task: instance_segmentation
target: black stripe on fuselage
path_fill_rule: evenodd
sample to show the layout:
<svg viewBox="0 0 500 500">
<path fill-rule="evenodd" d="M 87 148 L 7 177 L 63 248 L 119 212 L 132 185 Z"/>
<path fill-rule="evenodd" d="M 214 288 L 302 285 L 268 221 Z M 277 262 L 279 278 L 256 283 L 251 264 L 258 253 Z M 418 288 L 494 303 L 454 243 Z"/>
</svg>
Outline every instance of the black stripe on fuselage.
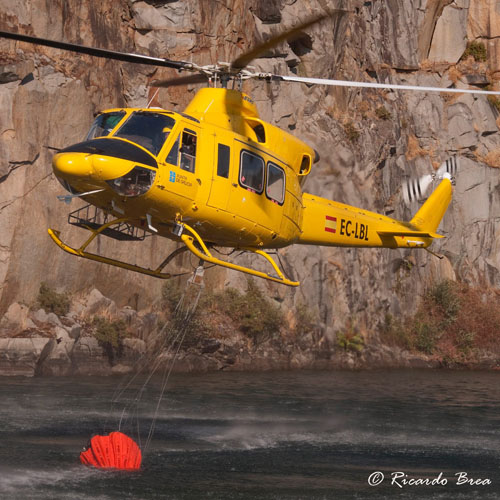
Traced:
<svg viewBox="0 0 500 500">
<path fill-rule="evenodd" d="M 93 154 L 119 158 L 128 160 L 150 166 L 154 168 L 159 168 L 156 159 L 151 155 L 139 147 L 129 142 L 123 140 L 110 138 L 98 138 L 72 145 L 62 150 L 61 153 L 69 152 Z"/>
</svg>

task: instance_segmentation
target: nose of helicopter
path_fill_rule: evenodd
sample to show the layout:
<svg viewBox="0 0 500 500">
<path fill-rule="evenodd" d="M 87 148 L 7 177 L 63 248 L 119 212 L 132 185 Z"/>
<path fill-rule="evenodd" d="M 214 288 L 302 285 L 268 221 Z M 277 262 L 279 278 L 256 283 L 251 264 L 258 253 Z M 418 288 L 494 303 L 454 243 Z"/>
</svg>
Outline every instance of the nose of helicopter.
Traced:
<svg viewBox="0 0 500 500">
<path fill-rule="evenodd" d="M 80 153 L 69 153 L 63 152 L 57 154 L 53 157 L 52 164 L 53 170 L 56 176 L 63 179 L 68 180 L 80 179 L 90 177 L 93 173 L 92 161 L 90 159 L 89 155 Z"/>
<path fill-rule="evenodd" d="M 146 193 L 152 186 L 155 181 L 158 165 L 156 158 L 136 145 L 123 140 L 108 138 L 98 138 L 71 146 L 60 152 L 53 157 L 52 164 L 54 173 L 68 191 L 83 193 L 98 189 L 109 193 L 108 189 L 122 197 L 138 196 Z"/>
<path fill-rule="evenodd" d="M 122 140 L 110 138 L 98 138 L 71 146 L 54 156 L 52 163 L 54 172 L 57 177 L 69 182 L 78 181 L 86 183 L 91 183 L 93 187 L 103 182 L 118 178 L 133 170 L 137 165 L 157 170 L 158 166 L 156 159 L 150 154 L 136 145 Z"/>
<path fill-rule="evenodd" d="M 105 181 L 116 178 L 131 170 L 134 166 L 133 162 L 97 155 L 90 155 L 85 153 L 63 152 L 55 155 L 52 161 L 53 171 L 57 177 L 67 181 L 90 181 L 94 182 Z"/>
</svg>

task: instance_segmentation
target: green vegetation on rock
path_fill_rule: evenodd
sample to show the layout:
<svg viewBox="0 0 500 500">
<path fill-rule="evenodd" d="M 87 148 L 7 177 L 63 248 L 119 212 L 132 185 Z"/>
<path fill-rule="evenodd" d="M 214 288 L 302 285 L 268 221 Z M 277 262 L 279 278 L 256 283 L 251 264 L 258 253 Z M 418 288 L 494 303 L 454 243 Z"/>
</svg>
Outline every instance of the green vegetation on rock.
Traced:
<svg viewBox="0 0 500 500">
<path fill-rule="evenodd" d="M 489 102 L 497 111 L 498 112 L 500 112 L 500 98 L 497 97 L 492 95 L 489 95 L 487 98 Z"/>
<path fill-rule="evenodd" d="M 358 353 L 362 352 L 364 348 L 364 339 L 360 334 L 356 333 L 348 332 L 337 334 L 336 345 L 340 348 L 346 351 L 350 351 Z"/>
<path fill-rule="evenodd" d="M 283 323 L 283 316 L 279 308 L 270 302 L 251 278 L 247 283 L 247 290 L 243 293 L 233 288 L 226 288 L 219 292 L 215 292 L 205 289 L 201 296 L 196 310 L 191 320 L 189 331 L 185 341 L 188 346 L 201 338 L 221 336 L 226 331 L 238 330 L 251 339 L 255 345 L 272 339 L 279 333 Z M 178 303 L 182 296 L 180 285 L 173 282 L 168 282 L 163 286 L 162 297 L 165 305 L 174 327 L 181 328 L 182 324 L 176 325 L 175 311 Z"/>
<path fill-rule="evenodd" d="M 300 335 L 306 335 L 313 332 L 318 329 L 317 323 L 309 305 L 301 303 L 296 306 L 295 312 L 295 317 L 296 321 L 295 328 L 295 332 Z"/>
<path fill-rule="evenodd" d="M 105 351 L 111 365 L 115 365 L 115 359 L 121 357 L 123 351 L 123 341 L 127 336 L 126 325 L 124 321 L 120 320 L 111 321 L 101 316 L 96 316 L 93 320 L 94 336 Z"/>
<path fill-rule="evenodd" d="M 362 352 L 365 346 L 365 342 L 359 331 L 357 327 L 354 319 L 350 318 L 347 323 L 345 330 L 337 333 L 336 340 L 336 346 L 346 351 L 354 352 L 358 354 Z"/>
<path fill-rule="evenodd" d="M 225 314 L 233 319 L 240 330 L 246 335 L 251 338 L 254 343 L 260 343 L 271 339 L 278 334 L 283 323 L 283 317 L 281 311 L 267 299 L 257 286 L 254 281 L 250 279 L 247 283 L 247 292 L 241 293 L 237 290 L 232 288 L 228 288 L 219 293 L 215 296 L 219 309 Z"/>
<path fill-rule="evenodd" d="M 431 286 L 424 295 L 415 315 L 406 319 L 396 319 L 387 314 L 381 329 L 381 338 L 384 343 L 395 345 L 413 351 L 431 355 L 446 365 L 474 363 L 481 351 L 488 351 L 496 354 L 500 354 L 500 295 L 494 290 L 484 290 L 449 280 L 444 280 Z"/>
<path fill-rule="evenodd" d="M 67 293 L 58 293 L 44 282 L 42 282 L 40 286 L 39 293 L 37 299 L 37 305 L 42 308 L 47 312 L 52 312 L 59 316 L 64 316 L 70 311 L 70 299 Z"/>
<path fill-rule="evenodd" d="M 347 137 L 350 142 L 355 143 L 357 142 L 360 136 L 360 132 L 359 131 L 352 122 L 347 122 L 344 126 L 344 131 Z"/>
<path fill-rule="evenodd" d="M 385 120 L 389 120 L 391 117 L 391 113 L 383 106 L 381 106 L 376 109 L 375 113 L 377 117 L 378 118 L 385 121 Z"/>
<path fill-rule="evenodd" d="M 466 59 L 470 56 L 472 56 L 476 62 L 485 62 L 487 59 L 487 52 L 486 47 L 483 42 L 476 41 L 472 41 L 467 43 L 466 49 L 461 59 Z"/>
</svg>

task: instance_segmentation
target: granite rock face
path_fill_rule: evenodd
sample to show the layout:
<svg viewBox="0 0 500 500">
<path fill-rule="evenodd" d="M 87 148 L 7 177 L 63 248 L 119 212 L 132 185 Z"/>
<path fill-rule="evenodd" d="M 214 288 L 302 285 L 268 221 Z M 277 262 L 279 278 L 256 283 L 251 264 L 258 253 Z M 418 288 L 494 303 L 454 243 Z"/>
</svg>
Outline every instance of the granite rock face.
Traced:
<svg viewBox="0 0 500 500">
<path fill-rule="evenodd" d="M 119 323 L 121 343 L 113 347 L 98 339 L 94 321 L 83 309 L 78 316 L 75 312 L 60 317 L 40 309 L 29 313 L 26 319 L 34 321 L 34 325 L 17 332 L 15 337 L 0 337 L 0 376 L 99 376 L 154 373 L 173 370 L 177 372 L 236 371 L 270 371 L 268 370 L 403 367 L 414 367 L 435 366 L 440 362 L 426 355 L 416 355 L 398 348 L 385 346 L 373 341 L 358 352 L 348 349 L 332 349 L 332 345 L 322 336 L 319 341 L 317 335 L 311 332 L 293 340 L 295 334 L 287 336 L 286 329 L 282 327 L 281 336 L 262 342 L 255 342 L 239 330 L 212 330 L 211 334 L 194 342 L 190 337 L 198 332 L 187 325 L 185 342 L 177 346 L 174 340 L 179 338 L 180 330 L 173 323 L 165 323 L 164 313 L 135 314 L 133 322 L 128 324 L 124 319 Z M 111 311 L 115 311 L 115 317 L 125 317 L 130 314 L 128 307 L 118 309 L 112 300 L 108 299 L 108 308 L 101 309 L 101 319 L 109 317 Z M 15 317 L 13 313 L 23 307 L 15 303 L 9 310 L 10 321 Z M 0 327 L 0 335 L 9 334 L 4 322 Z M 494 356 L 491 361 L 493 367 L 498 363 Z M 153 322 L 156 328 L 147 327 Z M 483 368 L 485 360 L 484 356 L 481 360 Z M 91 295 L 97 296 L 95 289 Z"/>
<path fill-rule="evenodd" d="M 470 1 L 467 29 L 467 38 L 472 41 L 481 41 L 485 43 L 488 51 L 488 65 L 494 79 L 500 81 L 500 6 L 496 0 L 485 0 L 481 1 Z"/>
<path fill-rule="evenodd" d="M 453 202 L 440 229 L 447 238 L 434 243 L 433 250 L 446 256 L 441 261 L 423 251 L 395 250 L 360 250 L 294 246 L 283 250 L 283 258 L 303 284 L 295 290 L 264 282 L 258 284 L 287 311 L 306 303 L 329 340 L 350 321 L 369 334 L 386 313 L 403 314 L 414 312 L 419 294 L 432 280 L 455 276 L 477 285 L 500 287 L 500 138 L 497 109 L 483 96 L 390 92 L 302 85 L 249 82 L 244 87 L 257 103 L 262 117 L 308 141 L 322 155 L 305 184 L 306 191 L 408 220 L 419 205 L 407 209 L 402 203 L 401 184 L 406 178 L 427 173 L 451 155 L 461 156 L 461 169 Z M 83 139 L 96 111 L 109 107 L 145 105 L 154 92 L 148 85 L 152 79 L 176 76 L 173 70 L 106 61 L 0 39 L 0 155 L 0 316 L 15 302 L 33 304 L 41 282 L 84 298 L 96 287 L 104 296 L 93 295 L 80 307 L 98 310 L 108 298 L 118 305 L 145 311 L 160 296 L 161 281 L 72 257 L 57 249 L 47 236 L 46 227 L 59 228 L 70 242 L 82 241 L 82 231 L 65 224 L 68 207 L 55 198 L 64 191 L 50 171 L 52 151 Z M 258 69 L 286 74 L 292 71 L 302 76 L 441 86 L 464 85 L 485 78 L 496 89 L 500 78 L 500 14 L 497 0 L 338 1 L 337 5 L 347 11 L 309 29 L 301 44 L 285 43 L 252 64 Z M 241 0 L 214 2 L 208 0 L 163 2 L 120 0 L 53 2 L 3 0 L 0 14 L 2 28 L 73 42 L 206 64 L 231 59 L 263 38 L 325 9 L 323 0 L 265 0 Z M 174 245 L 153 237 L 142 243 L 121 243 L 101 236 L 97 244 L 104 254 L 143 264 L 158 264 Z M 193 96 L 196 87 L 161 89 L 153 102 L 168 109 L 182 110 Z M 245 286 L 246 276 L 215 268 L 205 274 L 211 286 Z M 467 41 L 484 41 L 488 56 L 487 62 L 460 61 Z M 349 123 L 360 132 L 356 141 L 345 132 Z M 175 260 L 181 270 L 189 269 L 189 260 Z M 66 355 L 59 345 L 53 355 Z M 414 266 L 400 266 L 410 258 Z M 34 79 L 21 80 L 31 72 Z M 75 201 L 68 210 L 80 208 Z"/>
<path fill-rule="evenodd" d="M 439 62 L 444 61 L 452 63 L 457 63 L 461 57 L 466 47 L 467 37 L 467 21 L 469 5 L 469 0 L 458 0 L 460 1 L 447 2 L 436 22 L 428 57 L 431 62 Z"/>
</svg>

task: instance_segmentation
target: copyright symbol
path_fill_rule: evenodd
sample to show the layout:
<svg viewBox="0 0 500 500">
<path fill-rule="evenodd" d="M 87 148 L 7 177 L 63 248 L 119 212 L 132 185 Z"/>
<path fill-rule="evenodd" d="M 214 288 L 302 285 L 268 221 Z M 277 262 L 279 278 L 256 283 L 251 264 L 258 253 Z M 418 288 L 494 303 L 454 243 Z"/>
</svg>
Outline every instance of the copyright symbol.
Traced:
<svg viewBox="0 0 500 500">
<path fill-rule="evenodd" d="M 368 484 L 371 486 L 376 486 L 381 484 L 384 480 L 384 475 L 381 471 L 376 471 L 371 474 L 368 478 Z"/>
</svg>

